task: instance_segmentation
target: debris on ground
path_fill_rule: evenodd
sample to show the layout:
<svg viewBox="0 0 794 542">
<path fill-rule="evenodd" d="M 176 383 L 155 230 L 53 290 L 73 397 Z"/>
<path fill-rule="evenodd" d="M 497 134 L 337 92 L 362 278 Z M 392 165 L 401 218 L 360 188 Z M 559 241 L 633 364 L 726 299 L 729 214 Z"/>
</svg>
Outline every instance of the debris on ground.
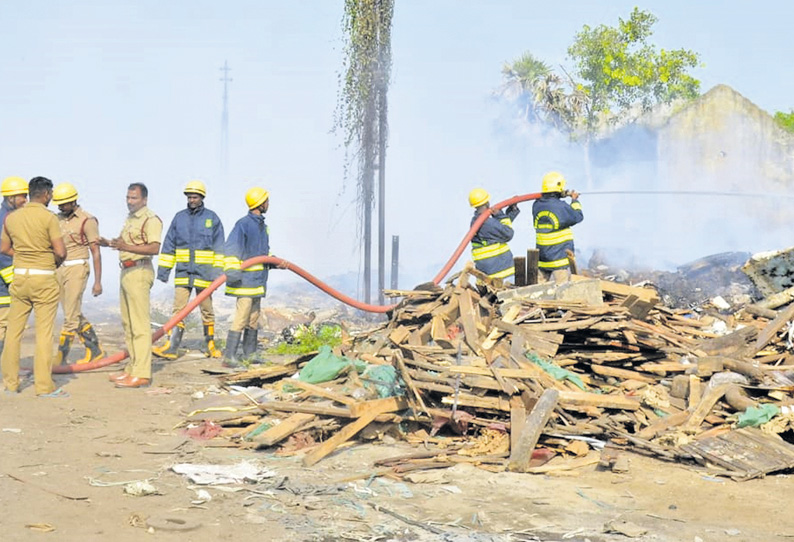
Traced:
<svg viewBox="0 0 794 542">
<path fill-rule="evenodd" d="M 371 474 L 397 476 L 467 463 L 492 471 L 559 472 L 597 463 L 603 468 L 625 473 L 629 463 L 619 453 L 628 449 L 669 461 L 698 463 L 713 473 L 743 480 L 794 467 L 794 446 L 779 436 L 792 437 L 789 423 L 771 423 L 788 411 L 794 384 L 794 362 L 791 321 L 794 316 L 794 304 L 777 311 L 752 303 L 732 314 L 698 308 L 669 308 L 651 284 L 636 286 L 576 275 L 569 284 L 498 288 L 486 277 L 469 266 L 442 286 L 397 292 L 402 298 L 387 322 L 375 329 L 346 339 L 340 346 L 286 361 L 220 377 L 225 386 L 253 386 L 265 390 L 260 395 L 215 396 L 211 420 L 223 427 L 222 436 L 245 448 L 279 447 L 282 455 L 303 454 L 303 465 L 312 466 L 353 439 L 400 439 L 423 447 L 418 452 L 377 462 Z M 687 273 L 705 273 L 712 265 L 706 261 Z M 188 420 L 198 423 L 204 414 L 196 409 Z"/>
</svg>

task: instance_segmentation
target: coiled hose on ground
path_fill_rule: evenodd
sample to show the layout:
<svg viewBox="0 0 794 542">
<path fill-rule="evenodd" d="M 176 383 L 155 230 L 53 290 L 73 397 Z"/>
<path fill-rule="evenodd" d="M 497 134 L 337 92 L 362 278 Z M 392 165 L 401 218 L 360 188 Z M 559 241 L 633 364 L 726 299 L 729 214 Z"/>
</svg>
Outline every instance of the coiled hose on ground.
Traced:
<svg viewBox="0 0 794 542">
<path fill-rule="evenodd" d="M 336 290 L 295 264 L 281 258 L 273 256 L 258 256 L 245 261 L 240 265 L 243 269 L 256 264 L 269 264 L 276 268 L 289 270 L 300 276 L 320 289 L 342 302 L 363 311 L 377 313 L 385 313 L 393 309 L 397 305 L 373 305 L 360 302 Z M 152 335 L 152 343 L 157 341 L 186 317 L 207 297 L 211 294 L 225 282 L 226 276 L 222 275 L 216 279 Z M 67 374 L 93 370 L 117 363 L 129 356 L 125 349 L 103 358 L 86 364 L 68 364 L 53 366 L 53 373 L 60 374 Z M 490 214 L 482 213 L 473 224 L 446 264 L 433 279 L 433 283 L 439 284 L 454 266 L 480 227 Z M 540 198 L 540 192 L 513 197 L 492 205 L 492 209 L 499 209 L 515 204 Z"/>
</svg>

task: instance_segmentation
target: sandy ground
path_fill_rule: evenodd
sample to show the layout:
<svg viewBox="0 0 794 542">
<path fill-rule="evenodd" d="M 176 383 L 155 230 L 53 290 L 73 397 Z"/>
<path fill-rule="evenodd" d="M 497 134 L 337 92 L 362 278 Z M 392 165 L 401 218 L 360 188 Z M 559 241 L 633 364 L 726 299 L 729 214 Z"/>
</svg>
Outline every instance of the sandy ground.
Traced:
<svg viewBox="0 0 794 542">
<path fill-rule="evenodd" d="M 489 472 L 464 464 L 442 471 L 445 479 L 440 484 L 409 484 L 383 479 L 366 479 L 374 460 L 418 450 L 404 443 L 355 445 L 341 450 L 309 469 L 302 468 L 299 458 L 223 447 L 224 441 L 200 442 L 187 438 L 176 427 L 191 409 L 192 393 L 210 390 L 218 381 L 201 370 L 219 364 L 194 353 L 175 361 L 157 365 L 153 387 L 142 390 L 115 390 L 107 380 L 110 369 L 56 379 L 71 395 L 63 399 L 38 399 L 29 385 L 17 396 L 0 396 L 0 540 L 129 541 L 145 539 L 204 541 L 216 540 L 333 541 L 417 540 L 492 541 L 528 540 L 655 541 L 794 541 L 794 477 L 782 475 L 741 483 L 709 476 L 693 468 L 632 454 L 629 473 L 619 475 L 589 466 L 564 477 Z M 184 477 L 169 470 L 176 463 L 233 465 L 243 460 L 253 461 L 276 474 L 258 484 L 203 488 L 212 500 Z M 147 480 L 158 490 L 156 495 L 131 496 L 124 493 L 124 482 Z M 119 341 L 111 326 L 103 326 L 101 334 L 107 344 Z M 636 531 L 634 538 L 608 531 L 609 524 Z M 31 344 L 25 344 L 23 366 L 30 366 Z M 340 480 L 359 475 L 363 478 L 349 483 Z M 147 522 L 163 527 L 148 529 Z"/>
</svg>

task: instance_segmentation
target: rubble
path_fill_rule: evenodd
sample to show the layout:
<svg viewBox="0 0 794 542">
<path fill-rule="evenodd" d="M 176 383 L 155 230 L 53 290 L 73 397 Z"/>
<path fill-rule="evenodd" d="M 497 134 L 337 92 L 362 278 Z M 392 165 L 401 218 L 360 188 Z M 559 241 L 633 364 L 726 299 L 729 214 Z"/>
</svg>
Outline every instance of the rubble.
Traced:
<svg viewBox="0 0 794 542">
<path fill-rule="evenodd" d="M 789 423 L 768 423 L 769 427 L 737 427 L 738 416 L 748 409 L 768 404 L 788 413 L 794 381 L 790 319 L 794 316 L 794 304 L 776 312 L 741 310 L 728 316 L 665 306 L 657 289 L 576 276 L 571 284 L 560 289 L 542 285 L 507 290 L 495 288 L 487 278 L 468 266 L 443 287 L 398 292 L 404 297 L 385 323 L 374 330 L 351 337 L 332 353 L 341 364 L 325 382 L 309 382 L 295 374 L 315 356 L 307 356 L 220 377 L 225 385 L 255 385 L 265 389 L 258 397 L 245 392 L 230 403 L 236 407 L 212 408 L 212 421 L 225 427 L 223 435 L 241 447 L 270 448 L 289 441 L 280 454 L 304 453 L 303 464 L 310 467 L 352 439 L 401 439 L 424 446 L 420 452 L 379 461 L 370 474 L 391 476 L 467 463 L 492 471 L 551 472 L 595 464 L 623 473 L 629 466 L 619 452 L 629 449 L 665 460 L 704 465 L 711 473 L 743 480 L 794 467 L 794 447 L 777 435 L 792 439 Z M 194 412 L 190 420 L 200 422 L 203 416 Z M 384 369 L 376 378 L 372 367 Z"/>
</svg>

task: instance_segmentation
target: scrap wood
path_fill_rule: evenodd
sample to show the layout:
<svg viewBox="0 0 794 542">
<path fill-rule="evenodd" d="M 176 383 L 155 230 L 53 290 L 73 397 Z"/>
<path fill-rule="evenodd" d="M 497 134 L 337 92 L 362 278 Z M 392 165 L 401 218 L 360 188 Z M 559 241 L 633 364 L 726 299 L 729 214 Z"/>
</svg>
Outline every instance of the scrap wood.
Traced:
<svg viewBox="0 0 794 542">
<path fill-rule="evenodd" d="M 525 472 L 529 467 L 533 450 L 537 444 L 541 433 L 552 415 L 559 399 L 560 392 L 553 389 L 545 391 L 529 413 L 522 427 L 513 429 L 520 431 L 515 448 L 511 448 L 510 460 L 508 466 L 509 470 L 515 472 Z"/>
<path fill-rule="evenodd" d="M 417 389 L 404 362 L 401 352 L 397 351 L 392 355 L 392 362 L 400 374 L 405 384 L 408 391 L 408 400 L 411 407 L 414 412 L 426 412 L 427 407 L 425 405 L 421 395 Z"/>
<path fill-rule="evenodd" d="M 246 371 L 229 374 L 221 376 L 220 379 L 223 383 L 229 384 L 234 383 L 245 382 L 258 379 L 267 380 L 290 374 L 294 374 L 298 369 L 298 363 L 291 363 L 284 365 L 276 365 L 261 367 Z"/>
<path fill-rule="evenodd" d="M 317 385 L 302 381 L 298 379 L 286 379 L 281 383 L 291 386 L 299 388 L 309 393 L 314 396 L 325 398 L 344 405 L 349 406 L 356 404 L 358 402 L 353 398 L 348 396 Z"/>
<path fill-rule="evenodd" d="M 730 386 L 730 384 L 723 384 L 717 386 L 711 387 L 702 397 L 696 408 L 692 411 L 687 421 L 683 424 L 682 429 L 687 432 L 697 432 L 700 426 L 706 417 L 711 411 L 716 403 L 722 398 Z"/>
<path fill-rule="evenodd" d="M 794 302 L 785 309 L 786 310 L 779 311 L 779 313 L 763 330 L 758 336 L 754 346 L 755 352 L 761 351 L 784 326 L 794 318 Z"/>
<path fill-rule="evenodd" d="M 271 446 L 288 437 L 295 432 L 300 430 L 308 424 L 316 419 L 316 415 L 304 413 L 295 413 L 263 432 L 249 439 L 262 448 Z"/>
<path fill-rule="evenodd" d="M 402 398 L 389 397 L 391 398 L 358 403 L 355 413 L 357 419 L 344 427 L 327 440 L 318 446 L 303 458 L 303 465 L 307 467 L 313 465 L 331 453 L 338 447 L 347 441 L 365 427 L 375 420 L 378 415 L 407 408 L 407 402 Z"/>
<path fill-rule="evenodd" d="M 562 471 L 568 471 L 600 463 L 600 458 L 598 454 L 590 454 L 584 457 L 570 460 L 563 460 L 566 462 L 558 462 L 554 464 L 549 464 L 536 467 L 530 467 L 523 472 L 534 474 L 543 474 Z"/>
</svg>

